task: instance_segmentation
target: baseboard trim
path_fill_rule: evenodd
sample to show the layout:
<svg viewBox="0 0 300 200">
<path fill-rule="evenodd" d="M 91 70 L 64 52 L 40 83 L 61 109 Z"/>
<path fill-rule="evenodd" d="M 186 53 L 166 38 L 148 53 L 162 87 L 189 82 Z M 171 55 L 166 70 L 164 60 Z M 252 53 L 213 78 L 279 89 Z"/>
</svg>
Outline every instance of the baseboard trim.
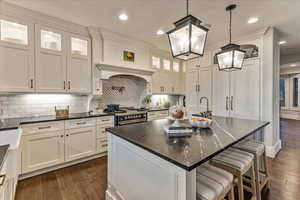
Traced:
<svg viewBox="0 0 300 200">
<path fill-rule="evenodd" d="M 89 157 L 84 158 L 72 161 L 58 165 L 52 167 L 46 168 L 31 172 L 25 173 L 27 174 L 22 174 L 19 176 L 19 180 L 27 179 L 28 178 L 39 175 L 49 172 L 53 171 L 70 166 L 74 165 L 91 160 L 105 156 L 107 156 L 107 155 L 106 151 L 105 153 L 101 153 L 99 154 L 93 155 Z"/>
<path fill-rule="evenodd" d="M 276 157 L 277 153 L 281 150 L 282 146 L 281 140 L 278 140 L 276 144 L 272 146 L 266 146 L 266 153 L 267 157 L 274 158 Z"/>
</svg>

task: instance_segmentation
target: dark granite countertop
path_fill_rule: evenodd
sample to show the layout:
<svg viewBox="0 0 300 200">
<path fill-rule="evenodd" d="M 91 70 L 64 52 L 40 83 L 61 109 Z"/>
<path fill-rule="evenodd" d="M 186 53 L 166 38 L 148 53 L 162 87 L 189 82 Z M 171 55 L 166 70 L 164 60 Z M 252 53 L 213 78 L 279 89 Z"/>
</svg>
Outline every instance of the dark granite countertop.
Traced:
<svg viewBox="0 0 300 200">
<path fill-rule="evenodd" d="M 76 114 L 70 114 L 69 117 L 63 118 L 55 118 L 57 117 L 52 115 L 48 116 L 29 117 L 21 118 L 9 118 L 1 120 L 0 121 L 0 131 L 13 129 L 17 129 L 19 126 L 20 125 L 25 124 L 38 123 L 56 121 L 65 120 L 80 119 L 85 118 L 89 118 L 105 116 L 111 116 L 115 114 L 106 113 L 102 114 L 78 113 L 74 113 Z"/>
<path fill-rule="evenodd" d="M 8 152 L 9 146 L 10 145 L 1 145 L 0 148 L 0 170 L 1 170 L 6 158 Z"/>
<path fill-rule="evenodd" d="M 164 132 L 163 127 L 174 122 L 171 120 L 166 119 L 143 123 L 130 125 L 106 129 L 111 133 L 132 143 L 188 171 L 192 170 L 210 159 L 225 149 L 240 141 L 250 135 L 261 129 L 269 124 L 269 122 L 231 118 L 213 116 L 213 123 L 210 129 L 201 129 L 201 131 L 194 131 L 191 137 L 181 138 L 169 138 Z"/>
</svg>

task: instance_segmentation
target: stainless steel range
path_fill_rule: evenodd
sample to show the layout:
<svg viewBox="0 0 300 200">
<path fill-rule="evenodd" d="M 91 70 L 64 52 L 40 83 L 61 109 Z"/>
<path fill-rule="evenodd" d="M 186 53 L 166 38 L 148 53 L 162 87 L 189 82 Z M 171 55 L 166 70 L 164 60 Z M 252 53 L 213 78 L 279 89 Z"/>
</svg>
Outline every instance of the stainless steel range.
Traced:
<svg viewBox="0 0 300 200">
<path fill-rule="evenodd" d="M 109 105 L 107 109 L 105 111 L 110 113 L 114 113 L 115 115 L 115 126 L 121 126 L 125 125 L 138 123 L 147 122 L 147 109 L 140 109 L 129 107 L 125 107 L 121 108 L 120 109 L 118 105 L 112 105 Z"/>
<path fill-rule="evenodd" d="M 127 110 L 126 109 L 126 113 L 117 113 L 115 116 L 115 120 L 116 126 L 121 126 L 131 124 L 147 122 L 147 111 L 128 110 Z"/>
</svg>

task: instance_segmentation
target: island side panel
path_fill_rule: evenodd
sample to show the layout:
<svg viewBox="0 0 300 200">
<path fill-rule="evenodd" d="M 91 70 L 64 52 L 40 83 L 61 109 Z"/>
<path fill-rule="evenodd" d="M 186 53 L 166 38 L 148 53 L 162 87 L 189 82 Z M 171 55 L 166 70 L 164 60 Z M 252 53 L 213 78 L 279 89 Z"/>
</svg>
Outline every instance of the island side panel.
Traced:
<svg viewBox="0 0 300 200">
<path fill-rule="evenodd" d="M 153 154 L 123 139 L 108 132 L 108 183 L 126 200 L 173 200 L 196 200 L 196 169 L 190 172 L 187 171 Z"/>
</svg>

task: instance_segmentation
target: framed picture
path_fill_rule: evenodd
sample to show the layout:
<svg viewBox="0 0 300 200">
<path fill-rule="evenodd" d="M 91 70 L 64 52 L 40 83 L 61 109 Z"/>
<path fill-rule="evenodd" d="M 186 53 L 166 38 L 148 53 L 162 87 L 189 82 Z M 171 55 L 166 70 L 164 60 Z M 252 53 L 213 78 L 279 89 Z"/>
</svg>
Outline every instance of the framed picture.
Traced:
<svg viewBox="0 0 300 200">
<path fill-rule="evenodd" d="M 134 62 L 135 56 L 134 52 L 124 50 L 123 53 L 123 60 L 129 62 Z"/>
</svg>

